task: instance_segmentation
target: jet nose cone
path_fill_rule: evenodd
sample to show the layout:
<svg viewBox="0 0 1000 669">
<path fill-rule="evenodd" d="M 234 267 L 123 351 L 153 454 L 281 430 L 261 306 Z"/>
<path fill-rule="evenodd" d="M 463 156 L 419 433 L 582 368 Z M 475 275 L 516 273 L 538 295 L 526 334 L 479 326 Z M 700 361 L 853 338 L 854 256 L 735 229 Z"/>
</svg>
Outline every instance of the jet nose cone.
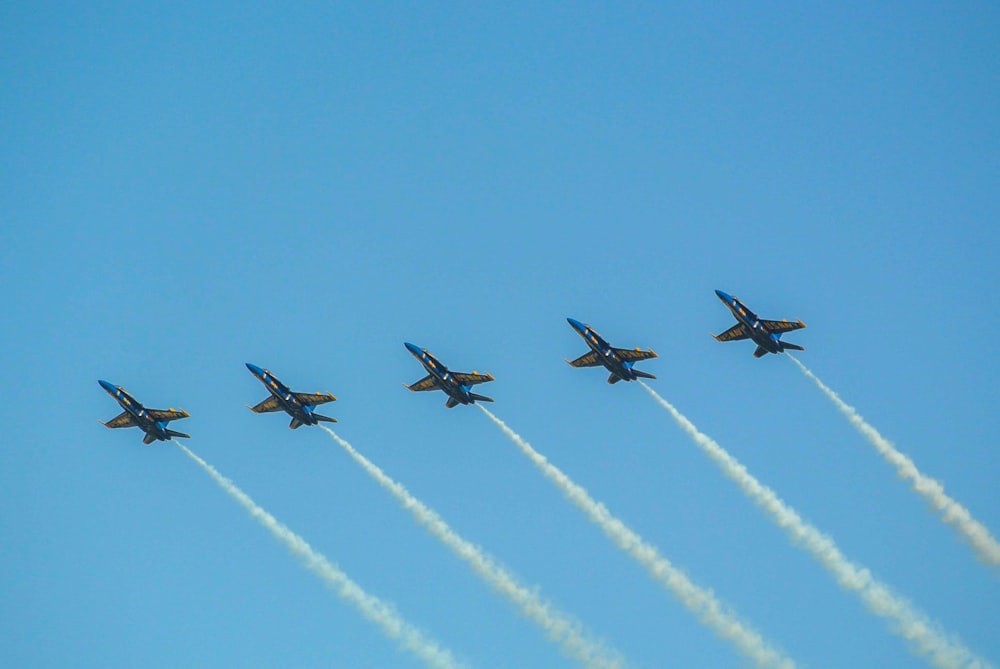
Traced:
<svg viewBox="0 0 1000 669">
<path fill-rule="evenodd" d="M 251 363 L 244 363 L 248 369 L 252 373 L 256 376 L 260 377 L 264 374 L 264 370 L 261 368 Z"/>
<path fill-rule="evenodd" d="M 715 290 L 715 294 L 716 294 L 718 298 L 724 302 L 728 303 L 732 301 L 732 297 L 726 293 L 720 290 Z"/>
<path fill-rule="evenodd" d="M 99 380 L 99 384 L 108 392 L 113 394 L 118 390 L 115 386 L 109 382 L 104 380 Z"/>
<path fill-rule="evenodd" d="M 416 356 L 421 356 L 423 352 L 419 347 L 414 344 L 405 341 L 404 345 L 406 349 Z"/>
<path fill-rule="evenodd" d="M 587 328 L 584 324 L 579 321 L 572 318 L 567 318 L 568 323 L 576 330 L 581 333 Z"/>
</svg>

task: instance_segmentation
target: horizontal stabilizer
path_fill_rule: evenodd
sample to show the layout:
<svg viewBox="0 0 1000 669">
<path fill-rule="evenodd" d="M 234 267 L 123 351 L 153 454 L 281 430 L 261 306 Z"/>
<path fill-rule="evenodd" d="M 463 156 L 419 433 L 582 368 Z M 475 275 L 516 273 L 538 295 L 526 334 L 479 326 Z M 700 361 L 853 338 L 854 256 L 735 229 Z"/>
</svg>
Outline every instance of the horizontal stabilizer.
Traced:
<svg viewBox="0 0 1000 669">
<path fill-rule="evenodd" d="M 487 402 L 494 402 L 493 398 L 473 393 L 470 393 L 470 396 L 473 400 Z"/>
<path fill-rule="evenodd" d="M 450 409 L 456 407 L 460 402 L 454 398 L 450 397 L 449 398 L 446 402 L 446 407 Z"/>
<path fill-rule="evenodd" d="M 781 348 L 784 350 L 796 350 L 801 351 L 805 350 L 803 346 L 782 341 L 781 344 Z"/>
<path fill-rule="evenodd" d="M 616 374 L 612 373 L 609 377 L 607 382 L 610 384 L 615 384 L 622 380 L 622 377 L 621 377 Z"/>
<path fill-rule="evenodd" d="M 641 378 L 656 379 L 655 375 L 638 370 L 633 368 L 632 371 L 634 375 Z"/>
<path fill-rule="evenodd" d="M 167 429 L 166 432 L 169 436 L 173 437 L 190 438 L 190 435 L 177 431 Z"/>
<path fill-rule="evenodd" d="M 755 358 L 760 358 L 767 354 L 768 352 L 764 347 L 758 346 L 753 354 Z"/>
<path fill-rule="evenodd" d="M 297 418 L 293 418 L 290 423 L 289 426 L 290 429 L 294 430 L 301 426 L 303 423 Z"/>
<path fill-rule="evenodd" d="M 156 440 L 156 436 L 151 433 L 146 433 L 143 439 L 143 444 L 148 445 L 152 444 Z"/>
<path fill-rule="evenodd" d="M 313 412 L 313 417 L 317 420 L 321 422 L 328 422 L 335 423 L 338 421 L 334 418 L 330 417 L 314 413 Z"/>
</svg>

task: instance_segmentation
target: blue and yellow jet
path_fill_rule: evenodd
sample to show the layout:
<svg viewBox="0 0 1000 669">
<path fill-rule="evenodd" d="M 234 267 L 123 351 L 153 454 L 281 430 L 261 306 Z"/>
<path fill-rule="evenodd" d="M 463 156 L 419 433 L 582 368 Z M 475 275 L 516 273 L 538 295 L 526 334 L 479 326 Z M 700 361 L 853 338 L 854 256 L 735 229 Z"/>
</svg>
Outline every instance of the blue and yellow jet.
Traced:
<svg viewBox="0 0 1000 669">
<path fill-rule="evenodd" d="M 631 349 L 614 348 L 591 327 L 572 318 L 567 318 L 568 322 L 579 335 L 586 341 L 591 351 L 572 361 L 565 361 L 575 367 L 592 367 L 602 365 L 610 371 L 608 384 L 614 384 L 622 380 L 631 381 L 640 378 L 656 379 L 654 375 L 634 369 L 635 362 L 646 359 L 659 357 L 656 353 L 651 350 L 645 351 L 639 348 Z"/>
<path fill-rule="evenodd" d="M 270 372 L 250 363 L 245 365 L 253 375 L 261 381 L 272 395 L 253 407 L 247 406 L 256 413 L 262 413 L 278 411 L 284 411 L 292 417 L 289 427 L 294 430 L 303 425 L 316 425 L 320 422 L 327 422 L 336 423 L 336 419 L 318 414 L 314 410 L 315 406 L 337 400 L 331 393 L 300 393 L 292 391 L 280 381 Z"/>
<path fill-rule="evenodd" d="M 494 381 L 494 377 L 488 374 L 452 372 L 425 349 L 422 349 L 411 343 L 404 343 L 407 350 L 420 361 L 429 375 L 406 387 L 412 391 L 443 390 L 449 397 L 446 403 L 446 408 L 453 408 L 459 404 L 467 405 L 472 404 L 476 401 L 493 402 L 492 398 L 471 392 L 471 387 L 477 384 Z"/>
<path fill-rule="evenodd" d="M 738 322 L 733 327 L 718 335 L 712 335 L 716 340 L 721 342 L 751 339 L 758 345 L 753 356 L 759 358 L 769 353 L 777 354 L 787 350 L 805 350 L 802 346 L 782 341 L 780 338 L 783 333 L 807 327 L 799 320 L 792 322 L 785 320 L 769 320 L 761 319 L 736 298 L 720 290 L 715 290 L 716 295 L 730 310 Z"/>
<path fill-rule="evenodd" d="M 190 438 L 190 435 L 168 429 L 167 424 L 171 421 L 189 417 L 188 413 L 182 410 L 171 409 L 167 410 L 147 409 L 131 395 L 120 386 L 116 386 L 104 380 L 99 380 L 99 384 L 117 401 L 124 411 L 111 420 L 102 424 L 109 428 L 139 427 L 145 434 L 142 442 L 147 445 L 157 440 L 168 441 L 176 437 Z"/>
</svg>

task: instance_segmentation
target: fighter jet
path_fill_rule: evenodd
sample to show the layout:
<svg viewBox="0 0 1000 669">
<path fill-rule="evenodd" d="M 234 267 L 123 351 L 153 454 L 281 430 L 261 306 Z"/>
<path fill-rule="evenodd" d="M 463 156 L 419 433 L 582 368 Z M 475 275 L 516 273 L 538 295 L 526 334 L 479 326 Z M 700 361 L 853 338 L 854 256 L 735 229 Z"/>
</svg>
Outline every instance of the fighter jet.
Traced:
<svg viewBox="0 0 1000 669">
<path fill-rule="evenodd" d="M 716 340 L 721 342 L 751 339 L 758 345 L 753 356 L 759 358 L 768 353 L 778 354 L 786 350 L 805 350 L 802 346 L 779 340 L 784 332 L 805 328 L 807 326 L 799 320 L 792 322 L 785 320 L 762 320 L 735 297 L 716 289 L 715 294 L 730 310 L 738 321 L 736 325 L 718 335 L 712 335 Z"/>
<path fill-rule="evenodd" d="M 622 380 L 631 381 L 640 378 L 656 379 L 654 375 L 633 368 L 635 362 L 646 359 L 659 357 L 653 350 L 645 351 L 639 348 L 631 349 L 614 348 L 591 327 L 572 318 L 567 318 L 568 322 L 587 343 L 591 351 L 572 361 L 565 361 L 575 367 L 591 367 L 602 365 L 610 371 L 608 384 L 614 384 Z"/>
<path fill-rule="evenodd" d="M 246 366 L 253 375 L 261 381 L 272 395 L 253 407 L 247 406 L 256 413 L 261 413 L 279 411 L 283 410 L 292 417 L 289 427 L 294 430 L 303 425 L 316 425 L 320 422 L 337 422 L 336 419 L 315 413 L 315 406 L 337 400 L 331 393 L 300 393 L 292 391 L 274 376 L 271 372 L 247 362 Z"/>
<path fill-rule="evenodd" d="M 418 359 L 427 371 L 428 375 L 411 385 L 405 387 L 412 391 L 443 390 L 449 397 L 446 403 L 446 408 L 453 408 L 459 404 L 470 405 L 476 401 L 493 402 L 492 398 L 471 392 L 471 387 L 477 384 L 494 381 L 494 377 L 488 374 L 452 372 L 427 351 L 409 343 L 404 343 L 407 350 Z"/>
<path fill-rule="evenodd" d="M 99 380 L 99 384 L 120 404 L 124 411 L 108 422 L 101 423 L 109 428 L 139 427 L 145 434 L 142 442 L 147 445 L 157 440 L 168 441 L 175 437 L 189 438 L 190 435 L 168 429 L 167 424 L 171 421 L 189 417 L 188 413 L 183 410 L 169 409 L 170 410 L 147 409 L 132 396 L 120 386 L 116 386 L 104 380 Z"/>
</svg>

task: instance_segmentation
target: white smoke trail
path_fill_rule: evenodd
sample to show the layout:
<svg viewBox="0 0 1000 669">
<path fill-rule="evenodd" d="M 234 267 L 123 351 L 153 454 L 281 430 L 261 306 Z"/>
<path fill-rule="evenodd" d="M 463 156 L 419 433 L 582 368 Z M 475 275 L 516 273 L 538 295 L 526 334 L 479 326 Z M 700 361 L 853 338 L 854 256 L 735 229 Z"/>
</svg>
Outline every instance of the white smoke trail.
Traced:
<svg viewBox="0 0 1000 669">
<path fill-rule="evenodd" d="M 649 574 L 669 591 L 704 624 L 721 637 L 734 644 L 740 652 L 760 666 L 790 669 L 795 666 L 794 662 L 769 645 L 758 632 L 752 629 L 717 599 L 713 593 L 694 584 L 684 573 L 621 521 L 610 513 L 604 505 L 594 500 L 585 489 L 575 483 L 490 411 L 476 404 L 543 473 L 548 478 L 560 488 L 568 499 L 588 516 L 622 550 L 646 568 Z"/>
<path fill-rule="evenodd" d="M 976 520 L 967 509 L 945 493 L 943 485 L 936 480 L 921 473 L 911 459 L 899 451 L 871 425 L 851 406 L 846 403 L 802 363 L 793 356 L 788 355 L 806 377 L 812 380 L 817 386 L 834 404 L 855 428 L 882 456 L 888 463 L 894 466 L 899 477 L 911 482 L 913 490 L 924 498 L 936 512 L 940 513 L 943 521 L 957 530 L 970 543 L 979 559 L 991 566 L 1000 566 L 1000 544 L 983 524 Z"/>
<path fill-rule="evenodd" d="M 779 527 L 783 528 L 795 544 L 803 547 L 829 571 L 841 586 L 858 594 L 871 611 L 894 622 L 894 632 L 905 638 L 916 653 L 926 658 L 935 666 L 943 669 L 976 668 L 982 669 L 991 666 L 984 660 L 977 657 L 958 640 L 941 631 L 905 599 L 897 595 L 873 576 L 868 569 L 853 563 L 844 556 L 832 539 L 804 520 L 769 488 L 760 483 L 747 469 L 716 442 L 700 431 L 672 405 L 646 384 L 639 380 L 640 385 L 666 410 L 692 439 L 722 470 L 724 474 L 735 481 L 749 498 L 767 512 Z"/>
<path fill-rule="evenodd" d="M 550 639 L 559 643 L 567 655 L 582 662 L 586 667 L 608 669 L 624 667 L 624 662 L 617 653 L 611 653 L 599 643 L 585 637 L 579 624 L 556 610 L 536 593 L 519 584 L 515 577 L 498 564 L 481 549 L 459 536 L 439 515 L 409 493 L 407 489 L 384 473 L 381 469 L 353 448 L 351 444 L 325 426 L 321 426 L 337 443 L 381 485 L 392 493 L 414 517 L 458 556 L 469 564 L 476 573 L 500 593 L 519 606 L 524 614 L 543 629 Z"/>
<path fill-rule="evenodd" d="M 285 543 L 291 552 L 309 569 L 319 576 L 327 586 L 336 592 L 340 597 L 354 605 L 366 618 L 380 627 L 386 636 L 398 642 L 402 647 L 418 656 L 429 666 L 439 669 L 454 669 L 461 666 L 452 656 L 450 652 L 424 636 L 421 632 L 401 618 L 392 607 L 376 597 L 367 593 L 338 568 L 310 546 L 303 538 L 296 534 L 255 503 L 252 499 L 232 482 L 178 441 L 174 440 L 175 444 L 206 471 L 220 487 L 238 502 L 276 538 Z"/>
</svg>

